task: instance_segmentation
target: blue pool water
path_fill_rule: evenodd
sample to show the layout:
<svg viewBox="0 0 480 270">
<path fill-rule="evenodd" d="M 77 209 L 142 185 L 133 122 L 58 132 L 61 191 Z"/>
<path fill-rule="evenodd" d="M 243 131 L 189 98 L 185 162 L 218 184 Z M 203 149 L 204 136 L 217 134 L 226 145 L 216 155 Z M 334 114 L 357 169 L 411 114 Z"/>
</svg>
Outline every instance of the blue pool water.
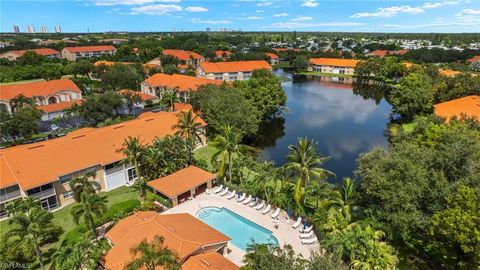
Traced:
<svg viewBox="0 0 480 270">
<path fill-rule="evenodd" d="M 233 244 L 245 251 L 248 245 L 254 242 L 257 243 L 269 243 L 278 245 L 278 241 L 272 234 L 272 232 L 245 218 L 225 208 L 209 207 L 205 207 L 198 211 L 196 215 L 199 219 L 232 239 Z"/>
</svg>

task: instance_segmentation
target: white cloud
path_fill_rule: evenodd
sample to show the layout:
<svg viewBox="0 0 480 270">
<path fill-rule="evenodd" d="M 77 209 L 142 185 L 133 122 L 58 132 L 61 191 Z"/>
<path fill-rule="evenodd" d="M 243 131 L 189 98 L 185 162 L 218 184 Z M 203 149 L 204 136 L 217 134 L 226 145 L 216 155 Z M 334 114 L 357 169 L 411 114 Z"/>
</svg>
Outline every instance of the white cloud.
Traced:
<svg viewBox="0 0 480 270">
<path fill-rule="evenodd" d="M 263 13 L 265 11 L 263 10 L 256 10 L 256 13 Z"/>
<path fill-rule="evenodd" d="M 182 0 L 91 0 L 91 1 L 94 5 L 101 6 L 125 5 L 140 5 L 153 3 L 158 2 L 168 3 L 167 2 L 173 3 L 177 3 L 181 1 Z"/>
<path fill-rule="evenodd" d="M 229 24 L 233 22 L 226 20 L 204 20 L 196 18 L 193 18 L 191 21 L 195 23 L 213 24 Z"/>
<path fill-rule="evenodd" d="M 258 20 L 262 19 L 262 17 L 256 16 L 248 16 L 250 17 L 246 17 L 245 19 L 252 20 Z"/>
<path fill-rule="evenodd" d="M 297 17 L 290 20 L 296 22 L 309 21 L 313 19 L 314 18 L 307 16 L 299 16 L 301 17 Z"/>
<path fill-rule="evenodd" d="M 431 3 L 433 2 L 427 2 L 420 6 L 412 6 L 408 5 L 398 6 L 394 6 L 379 8 L 373 12 L 361 12 L 354 14 L 349 17 L 354 18 L 364 18 L 368 17 L 377 18 L 388 18 L 394 16 L 398 14 L 405 14 L 416 15 L 425 13 L 426 10 L 431 9 L 439 8 L 448 5 L 455 5 L 463 3 L 468 3 L 468 1 L 462 0 L 454 0 L 450 1 L 446 0 L 446 1 L 437 2 Z"/>
<path fill-rule="evenodd" d="M 273 2 L 260 2 L 256 4 L 256 6 L 263 7 L 267 7 L 273 5 Z"/>
<path fill-rule="evenodd" d="M 282 13 L 274 14 L 273 17 L 284 17 L 288 16 L 288 13 L 284 13 L 286 12 Z"/>
<path fill-rule="evenodd" d="M 465 9 L 460 12 L 456 14 L 456 16 L 473 15 L 480 15 L 480 9 L 476 10 L 472 9 Z"/>
<path fill-rule="evenodd" d="M 302 28 L 323 27 L 353 27 L 366 25 L 364 23 L 350 22 L 335 22 L 317 23 L 295 22 L 290 21 L 288 22 L 284 22 L 274 23 L 269 26 L 271 28 L 285 28 L 289 29 Z"/>
<path fill-rule="evenodd" d="M 171 12 L 176 12 L 181 11 L 184 9 L 180 6 L 176 5 L 169 5 L 159 4 L 157 5 L 150 5 L 138 7 L 135 7 L 131 9 L 131 14 L 137 14 L 158 15 L 163 15 L 167 14 Z"/>
<path fill-rule="evenodd" d="M 304 7 L 316 7 L 318 6 L 318 2 L 317 4 L 316 0 L 307 0 L 303 2 L 301 6 Z"/>
<path fill-rule="evenodd" d="M 208 11 L 208 9 L 203 7 L 194 6 L 190 6 L 192 7 L 188 7 L 184 9 L 188 12 L 204 12 Z"/>
</svg>

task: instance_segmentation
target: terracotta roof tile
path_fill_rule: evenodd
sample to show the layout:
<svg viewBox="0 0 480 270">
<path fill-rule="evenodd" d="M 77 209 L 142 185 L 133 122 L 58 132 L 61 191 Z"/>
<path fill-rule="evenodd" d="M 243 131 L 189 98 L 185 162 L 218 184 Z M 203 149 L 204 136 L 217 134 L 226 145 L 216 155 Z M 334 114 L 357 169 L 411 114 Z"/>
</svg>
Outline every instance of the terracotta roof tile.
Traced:
<svg viewBox="0 0 480 270">
<path fill-rule="evenodd" d="M 251 72 L 258 69 L 267 69 L 271 70 L 272 69 L 271 65 L 267 62 L 263 60 L 257 60 L 253 61 L 246 61 L 224 62 L 215 62 L 217 63 L 209 62 L 204 62 L 199 65 L 204 71 L 206 73 L 220 73 L 243 72 Z"/>
<path fill-rule="evenodd" d="M 350 59 L 330 58 L 311 58 L 310 57 L 309 62 L 315 65 L 333 66 L 344 67 L 350 67 L 354 68 L 358 62 L 357 60 Z"/>
<path fill-rule="evenodd" d="M 266 56 L 270 58 L 271 59 L 278 59 L 279 57 L 279 56 L 273 53 L 266 53 Z"/>
<path fill-rule="evenodd" d="M 47 113 L 64 111 L 65 110 L 71 108 L 73 104 L 77 104 L 77 105 L 81 104 L 82 100 L 75 100 L 73 101 L 61 102 L 47 105 L 37 106 L 37 108 Z"/>
<path fill-rule="evenodd" d="M 167 176 L 156 179 L 148 182 L 147 185 L 151 187 L 157 191 L 170 198 L 173 198 L 197 187 L 207 182 L 216 178 L 216 175 L 211 173 L 192 165 Z"/>
<path fill-rule="evenodd" d="M 29 189 L 58 180 L 58 177 L 97 165 L 103 165 L 124 159 L 123 153 L 116 151 L 121 148 L 125 138 L 129 136 L 137 137 L 144 143 L 150 143 L 156 137 L 162 137 L 176 133 L 173 127 L 177 122 L 178 112 L 157 112 L 159 113 L 143 114 L 137 119 L 101 128 L 83 128 L 70 133 L 63 137 L 41 142 L 1 149 L 0 153 L 11 170 L 15 179 L 23 190 Z M 199 118 L 199 122 L 203 127 L 207 124 Z M 0 179 L 4 178 L 3 169 L 0 173 Z"/>
<path fill-rule="evenodd" d="M 476 95 L 468 96 L 461 98 L 441 103 L 434 105 L 434 110 L 435 114 L 446 119 L 448 121 L 454 116 L 460 117 L 463 114 L 467 116 L 475 116 L 480 121 L 480 96 Z"/>
<path fill-rule="evenodd" d="M 70 52 L 70 53 L 83 52 L 87 52 L 106 51 L 113 51 L 117 49 L 113 46 L 109 45 L 104 45 L 102 46 L 85 46 L 69 47 L 65 47 L 64 50 L 66 50 Z"/>
<path fill-rule="evenodd" d="M 199 60 L 203 57 L 195 52 L 182 50 L 170 49 L 164 49 L 162 52 L 163 55 L 170 55 L 175 57 L 183 61 L 186 61 L 192 58 Z"/>
<path fill-rule="evenodd" d="M 148 94 L 143 93 L 143 92 L 131 90 L 125 89 L 123 89 L 116 92 L 120 94 L 125 94 L 131 92 L 129 93 L 135 94 L 140 96 L 140 97 L 143 101 L 151 99 L 156 99 L 156 97 Z"/>
<path fill-rule="evenodd" d="M 207 252 L 209 253 L 200 254 L 189 257 L 186 262 L 182 264 L 181 269 L 184 270 L 236 270 L 240 269 L 239 267 L 230 261 L 220 254 L 216 252 Z"/>
<path fill-rule="evenodd" d="M 225 56 L 233 55 L 231 54 L 233 53 L 227 50 L 218 50 L 216 51 L 215 52 L 216 56 L 219 58 L 223 58 Z"/>
<path fill-rule="evenodd" d="M 457 75 L 461 73 L 460 71 L 456 71 L 447 69 L 440 69 L 439 71 L 440 75 L 446 76 L 449 77 Z"/>
<path fill-rule="evenodd" d="M 77 93 L 81 93 L 81 92 L 77 85 L 72 81 L 68 79 L 58 79 L 60 80 L 41 81 L 39 82 L 21 83 L 9 85 L 0 85 L 0 100 L 9 100 L 15 97 L 21 93 L 27 97 L 33 97 L 38 96 L 45 97 L 54 93 L 62 91 L 72 91 Z"/>
<path fill-rule="evenodd" d="M 40 55 L 47 56 L 52 55 L 59 54 L 59 52 L 53 49 L 49 48 L 42 48 L 38 49 L 20 50 L 10 51 L 6 53 L 13 53 L 18 55 L 21 56 L 27 52 L 34 52 Z"/>
<path fill-rule="evenodd" d="M 467 61 L 472 63 L 475 62 L 480 62 L 480 55 L 476 56 L 475 56 L 467 60 Z"/>
<path fill-rule="evenodd" d="M 230 238 L 221 233 L 189 214 L 160 214 L 151 211 L 149 212 L 138 212 L 119 221 L 111 230 L 106 233 L 106 237 L 112 241 L 114 245 L 103 258 L 103 264 L 108 269 L 123 269 L 125 264 L 134 258 L 130 251 L 132 247 L 136 246 L 143 240 L 152 241 L 156 235 L 164 237 L 164 242 L 167 247 L 177 252 L 181 263 L 187 259 L 190 255 L 205 246 L 215 244 L 228 242 Z"/>
<path fill-rule="evenodd" d="M 191 104 L 185 103 L 181 103 L 177 102 L 174 104 L 175 110 L 175 111 L 192 110 L 193 108 Z"/>
<path fill-rule="evenodd" d="M 191 76 L 176 74 L 170 75 L 162 73 L 157 73 L 147 79 L 143 82 L 142 82 L 154 87 L 166 87 L 170 89 L 176 89 L 179 91 L 196 91 L 199 86 L 203 85 L 212 84 L 219 85 L 223 83 L 223 81 L 217 80 L 213 80 L 204 78 L 200 78 Z"/>
</svg>

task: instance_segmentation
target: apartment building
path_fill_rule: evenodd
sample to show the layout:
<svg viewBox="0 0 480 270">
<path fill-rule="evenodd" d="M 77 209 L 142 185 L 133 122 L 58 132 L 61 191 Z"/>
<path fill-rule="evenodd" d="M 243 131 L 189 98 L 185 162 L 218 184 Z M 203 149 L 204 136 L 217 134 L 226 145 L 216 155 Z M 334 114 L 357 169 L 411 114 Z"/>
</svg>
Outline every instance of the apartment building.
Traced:
<svg viewBox="0 0 480 270">
<path fill-rule="evenodd" d="M 164 49 L 162 52 L 163 55 L 169 55 L 175 57 L 179 59 L 181 63 L 180 64 L 193 66 L 194 67 L 198 66 L 198 64 L 206 60 L 205 59 L 205 58 L 199 54 L 191 51 L 182 50 L 170 49 Z"/>
<path fill-rule="evenodd" d="M 263 60 L 256 60 L 254 61 L 246 61 L 224 62 L 219 62 L 215 63 L 211 62 L 204 62 L 200 64 L 196 71 L 197 77 L 211 79 L 227 81 L 244 80 L 250 79 L 251 75 L 254 70 L 263 69 L 272 70 L 272 66 L 267 62 Z"/>
<path fill-rule="evenodd" d="M 4 53 L 0 54 L 0 58 L 4 58 L 13 61 L 17 60 L 17 58 L 22 56 L 27 52 L 34 52 L 40 55 L 42 55 L 48 58 L 49 59 L 56 59 L 61 58 L 61 53 L 53 49 L 47 48 L 40 48 L 40 49 L 20 50 L 9 51 Z"/>
<path fill-rule="evenodd" d="M 367 53 L 368 56 L 381 57 L 381 58 L 390 55 L 403 55 L 409 52 L 407 51 L 409 50 L 403 49 L 401 50 L 392 51 L 386 50 L 377 50 Z"/>
<path fill-rule="evenodd" d="M 220 80 L 213 80 L 204 78 L 200 78 L 184 75 L 178 74 L 174 74 L 170 75 L 162 73 L 157 73 L 147 79 L 141 83 L 141 89 L 142 93 L 155 96 L 158 99 L 162 100 L 162 94 L 167 90 L 171 90 L 175 92 L 180 100 L 184 102 L 188 101 L 189 93 L 193 91 L 197 91 L 199 86 L 203 85 L 212 84 L 219 85 L 224 82 Z"/>
<path fill-rule="evenodd" d="M 55 80 L 16 84 L 10 85 L 0 85 L 0 110 L 5 112 L 12 113 L 12 107 L 11 100 L 20 95 L 34 99 L 38 108 L 44 111 L 46 113 L 42 116 L 42 120 L 51 120 L 55 118 L 62 117 L 64 110 L 68 109 L 75 103 L 79 103 L 82 99 L 82 95 L 81 91 L 75 83 L 68 79 L 58 79 L 60 80 Z"/>
<path fill-rule="evenodd" d="M 216 51 L 215 52 L 216 58 L 224 60 L 229 59 L 230 57 L 233 53 L 231 51 L 225 50 L 218 50 Z"/>
<path fill-rule="evenodd" d="M 74 61 L 80 58 L 97 58 L 101 56 L 103 54 L 108 54 L 112 55 L 116 52 L 116 48 L 114 46 L 108 45 L 104 45 L 106 46 L 86 46 L 70 47 L 66 47 L 62 50 L 61 55 L 62 53 L 62 58 L 64 58 L 71 61 Z"/>
<path fill-rule="evenodd" d="M 178 120 L 178 112 L 147 112 L 133 120 L 100 128 L 84 128 L 71 132 L 63 137 L 35 143 L 0 149 L 0 216 L 6 216 L 5 207 L 8 202 L 27 196 L 39 199 L 43 208 L 51 210 L 63 205 L 73 202 L 72 193 L 69 186 L 70 180 L 90 172 L 95 172 L 95 179 L 101 186 L 100 190 L 108 191 L 134 182 L 137 178 L 134 168 L 122 162 L 125 157 L 120 150 L 127 136 L 138 137 L 142 143 L 150 143 L 157 137 L 172 135 L 177 131 L 174 127 Z M 197 117 L 199 125 L 198 132 L 201 139 L 200 147 L 206 144 L 206 123 Z"/>
<path fill-rule="evenodd" d="M 320 72 L 321 73 L 340 74 L 344 74 L 353 75 L 356 66 L 359 61 L 351 59 L 329 58 L 311 58 L 309 60 L 310 64 L 308 68 L 308 71 Z"/>
<path fill-rule="evenodd" d="M 279 56 L 277 54 L 271 53 L 266 53 L 266 55 L 269 59 L 269 61 L 271 65 L 275 65 L 279 63 Z"/>
</svg>

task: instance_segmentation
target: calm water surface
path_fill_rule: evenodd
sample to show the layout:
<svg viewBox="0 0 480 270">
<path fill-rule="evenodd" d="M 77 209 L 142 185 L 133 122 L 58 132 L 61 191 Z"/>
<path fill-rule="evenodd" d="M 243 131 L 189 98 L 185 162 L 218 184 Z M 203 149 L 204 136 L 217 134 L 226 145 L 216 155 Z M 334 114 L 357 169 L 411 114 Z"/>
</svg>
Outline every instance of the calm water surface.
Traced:
<svg viewBox="0 0 480 270">
<path fill-rule="evenodd" d="M 270 141 L 266 140 L 266 146 L 260 156 L 261 160 L 274 160 L 278 166 L 285 163 L 288 152 L 288 145 L 295 144 L 298 137 L 307 137 L 318 141 L 319 145 L 318 152 L 332 157 L 324 166 L 338 175 L 337 179 L 352 175 L 356 167 L 356 160 L 360 153 L 368 151 L 377 146 L 387 147 L 385 132 L 391 110 L 391 106 L 382 96 L 367 89 L 362 91 L 354 90 L 351 81 L 342 83 L 337 81 L 343 79 L 308 76 L 295 76 L 292 81 L 281 83 L 288 97 L 286 106 L 287 110 L 283 115 L 284 121 L 281 119 L 265 128 L 263 133 L 270 137 Z"/>
</svg>

